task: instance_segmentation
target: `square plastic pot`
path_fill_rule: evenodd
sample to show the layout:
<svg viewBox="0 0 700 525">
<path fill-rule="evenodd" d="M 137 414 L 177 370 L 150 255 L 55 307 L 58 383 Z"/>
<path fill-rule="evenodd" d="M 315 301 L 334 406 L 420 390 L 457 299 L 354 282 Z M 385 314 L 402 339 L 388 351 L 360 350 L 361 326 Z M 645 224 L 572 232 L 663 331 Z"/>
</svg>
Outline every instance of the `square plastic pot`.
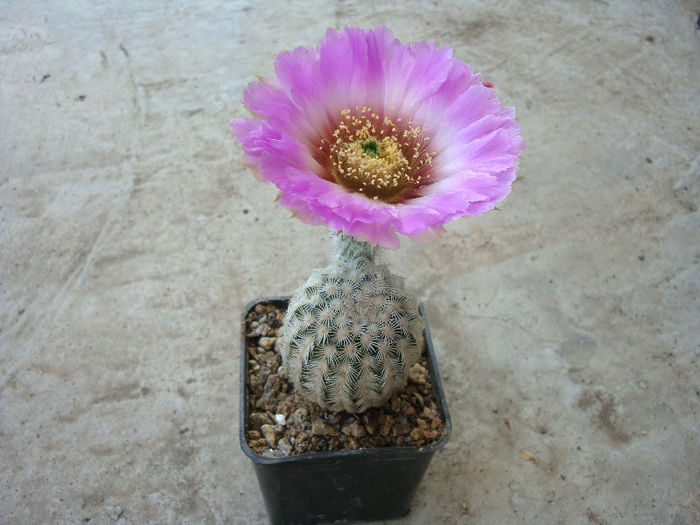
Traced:
<svg viewBox="0 0 700 525">
<path fill-rule="evenodd" d="M 361 521 L 395 519 L 406 515 L 419 484 L 435 452 L 445 446 L 451 434 L 451 422 L 438 369 L 425 313 L 422 304 L 420 310 L 426 325 L 424 336 L 429 372 L 438 409 L 445 422 L 445 434 L 435 443 L 422 447 L 388 447 L 330 452 L 321 452 L 273 458 L 259 455 L 248 446 L 245 435 L 249 411 L 247 380 L 248 365 L 245 322 L 247 315 L 259 303 L 273 304 L 286 310 L 289 297 L 271 297 L 258 299 L 248 304 L 243 314 L 240 388 L 240 445 L 242 450 L 252 461 L 271 522 L 275 524 L 320 523 L 340 520 Z"/>
</svg>

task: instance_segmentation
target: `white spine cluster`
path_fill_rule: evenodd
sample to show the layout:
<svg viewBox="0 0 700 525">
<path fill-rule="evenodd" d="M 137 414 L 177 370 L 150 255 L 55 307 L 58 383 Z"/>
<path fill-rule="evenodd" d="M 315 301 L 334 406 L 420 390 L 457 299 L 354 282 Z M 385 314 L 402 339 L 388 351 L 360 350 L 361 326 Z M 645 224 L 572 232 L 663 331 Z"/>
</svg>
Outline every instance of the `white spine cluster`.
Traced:
<svg viewBox="0 0 700 525">
<path fill-rule="evenodd" d="M 336 260 L 327 268 L 315 271 L 291 299 L 284 321 L 279 349 L 289 377 L 299 391 L 322 407 L 333 411 L 344 410 L 358 414 L 370 407 L 383 405 L 393 393 L 405 386 L 408 370 L 418 359 L 423 349 L 423 320 L 419 313 L 416 300 L 402 290 L 402 283 L 383 266 L 373 262 L 371 246 L 341 234 L 336 236 Z"/>
</svg>

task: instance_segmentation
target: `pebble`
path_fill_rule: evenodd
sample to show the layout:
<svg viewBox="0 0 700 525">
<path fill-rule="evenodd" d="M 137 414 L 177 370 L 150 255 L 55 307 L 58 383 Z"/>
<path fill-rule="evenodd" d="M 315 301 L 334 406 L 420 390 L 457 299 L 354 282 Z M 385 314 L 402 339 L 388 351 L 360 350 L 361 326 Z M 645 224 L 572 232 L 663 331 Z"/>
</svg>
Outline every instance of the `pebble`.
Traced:
<svg viewBox="0 0 700 525">
<path fill-rule="evenodd" d="M 423 439 L 424 437 L 425 430 L 421 428 L 413 428 L 410 433 L 410 437 L 415 440 Z"/>
<path fill-rule="evenodd" d="M 261 430 L 269 447 L 273 448 L 277 445 L 278 433 L 279 432 L 276 425 L 267 424 L 262 426 Z"/>
<path fill-rule="evenodd" d="M 378 424 L 378 417 L 374 414 L 365 414 L 361 417 L 363 422 L 366 430 L 370 435 L 374 434 L 377 430 Z"/>
<path fill-rule="evenodd" d="M 350 436 L 354 438 L 360 438 L 366 436 L 367 432 L 360 422 L 353 418 L 349 418 L 343 425 L 342 430 L 343 434 Z"/>
<path fill-rule="evenodd" d="M 410 433 L 410 437 L 415 441 L 422 440 L 432 440 L 437 437 L 437 433 L 433 431 L 417 427 L 412 429 Z"/>
<path fill-rule="evenodd" d="M 396 423 L 392 428 L 392 433 L 394 436 L 403 435 L 407 435 L 411 431 L 411 427 L 412 426 L 407 423 Z"/>
<path fill-rule="evenodd" d="M 413 382 L 417 384 L 427 384 L 428 371 L 419 363 L 415 363 L 409 370 L 408 375 L 408 379 Z"/>
<path fill-rule="evenodd" d="M 293 402 L 289 399 L 285 398 L 284 400 L 279 403 L 276 408 L 276 413 L 283 415 L 286 419 L 291 414 L 294 407 Z"/>
<path fill-rule="evenodd" d="M 385 415 L 384 417 L 380 417 L 380 425 L 379 432 L 382 436 L 387 437 L 391 431 L 395 421 L 393 417 L 389 415 Z"/>
<path fill-rule="evenodd" d="M 267 351 L 272 350 L 275 344 L 276 338 L 272 337 L 261 337 L 259 341 L 259 345 L 265 350 Z"/>
<path fill-rule="evenodd" d="M 258 430 L 264 425 L 272 423 L 271 419 L 269 417 L 266 413 L 262 412 L 255 412 L 250 414 L 248 418 L 250 425 L 253 429 Z"/>
<path fill-rule="evenodd" d="M 333 427 L 324 421 L 320 420 L 315 420 L 312 425 L 312 434 L 322 436 L 338 436 L 339 434 L 338 430 Z"/>
<path fill-rule="evenodd" d="M 266 381 L 264 386 L 262 395 L 255 405 L 258 407 L 263 408 L 266 410 L 276 410 L 277 403 L 274 396 L 279 389 L 279 377 L 275 374 L 271 374 Z"/>
<path fill-rule="evenodd" d="M 425 404 L 423 396 L 416 392 L 414 392 L 413 395 L 414 397 L 421 407 L 425 407 Z"/>
<path fill-rule="evenodd" d="M 281 451 L 284 456 L 288 456 L 292 451 L 293 449 L 292 445 L 288 439 L 286 438 L 282 438 L 278 441 L 277 446 L 280 451 Z"/>
<path fill-rule="evenodd" d="M 300 426 L 304 424 L 308 416 L 308 410 L 304 407 L 300 407 L 293 412 L 289 417 L 289 421 L 290 425 L 296 425 Z"/>
</svg>

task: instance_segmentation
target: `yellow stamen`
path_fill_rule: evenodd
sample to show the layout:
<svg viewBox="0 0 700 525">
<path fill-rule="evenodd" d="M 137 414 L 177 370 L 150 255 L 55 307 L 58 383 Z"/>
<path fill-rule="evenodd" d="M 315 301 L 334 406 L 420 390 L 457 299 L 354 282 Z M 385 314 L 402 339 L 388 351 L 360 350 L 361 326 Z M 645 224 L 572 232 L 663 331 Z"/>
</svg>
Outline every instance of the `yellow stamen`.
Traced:
<svg viewBox="0 0 700 525">
<path fill-rule="evenodd" d="M 407 125 L 402 124 L 402 119 L 398 118 L 394 121 L 386 116 L 382 117 L 373 108 L 356 106 L 354 110 L 345 108 L 340 114 L 340 121 L 332 135 L 335 139 L 332 144 L 325 140 L 321 141 L 319 162 L 324 166 L 337 183 L 353 191 L 361 192 L 371 199 L 394 203 L 401 200 L 414 189 L 429 182 L 430 175 L 426 170 L 431 163 L 433 155 L 424 148 L 431 138 L 422 136 L 422 130 L 410 120 Z"/>
</svg>

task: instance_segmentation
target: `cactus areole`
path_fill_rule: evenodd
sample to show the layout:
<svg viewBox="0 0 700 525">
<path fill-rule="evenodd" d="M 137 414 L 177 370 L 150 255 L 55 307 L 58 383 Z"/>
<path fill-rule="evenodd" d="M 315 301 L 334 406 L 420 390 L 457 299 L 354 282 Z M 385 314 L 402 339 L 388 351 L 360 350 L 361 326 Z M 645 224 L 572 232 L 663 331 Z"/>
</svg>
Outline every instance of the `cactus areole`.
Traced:
<svg viewBox="0 0 700 525">
<path fill-rule="evenodd" d="M 418 360 L 423 348 L 423 321 L 418 310 L 417 300 L 403 290 L 402 282 L 385 267 L 374 261 L 374 250 L 369 244 L 343 234 L 334 234 L 333 239 L 335 248 L 333 262 L 326 268 L 313 271 L 306 283 L 292 297 L 284 320 L 279 348 L 288 377 L 299 391 L 322 407 L 333 411 L 344 410 L 355 413 L 384 404 L 394 392 L 405 387 L 408 369 Z"/>
</svg>

